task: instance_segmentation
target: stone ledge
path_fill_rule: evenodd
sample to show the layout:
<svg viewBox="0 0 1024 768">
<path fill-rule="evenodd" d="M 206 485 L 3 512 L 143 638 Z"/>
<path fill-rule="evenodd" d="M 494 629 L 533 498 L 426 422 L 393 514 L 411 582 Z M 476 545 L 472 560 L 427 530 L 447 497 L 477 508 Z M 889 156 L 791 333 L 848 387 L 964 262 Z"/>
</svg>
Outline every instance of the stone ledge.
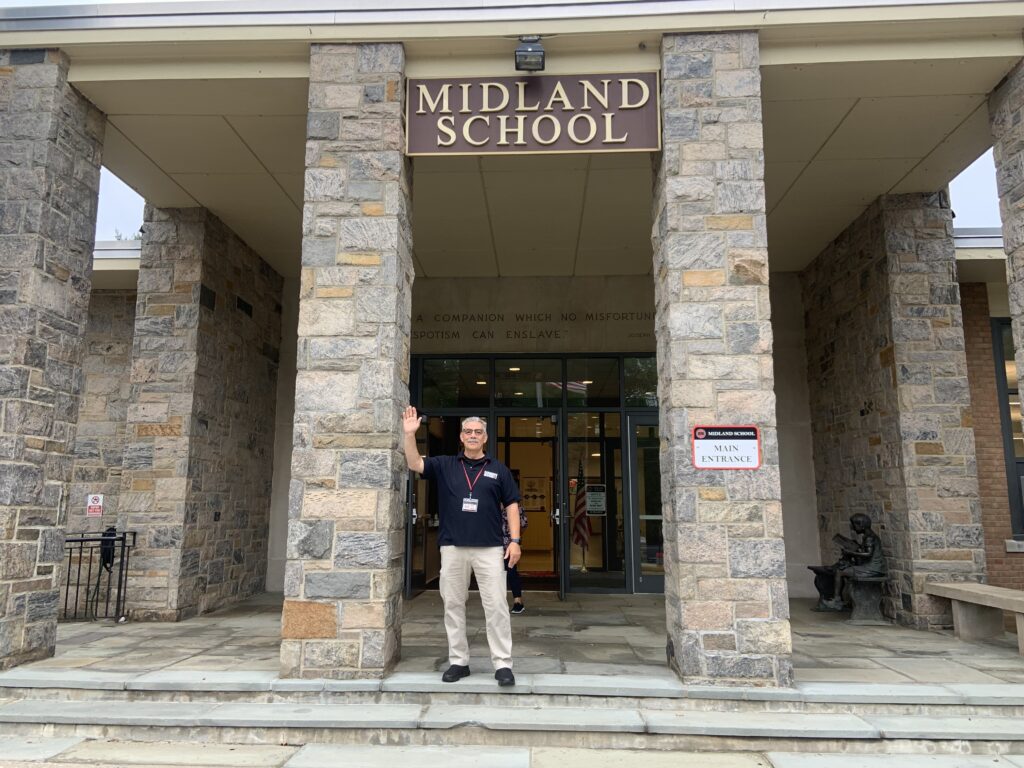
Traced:
<svg viewBox="0 0 1024 768">
<path fill-rule="evenodd" d="M 226 704 L 216 706 L 213 710 L 200 717 L 200 724 L 217 727 L 246 727 L 327 728 L 340 729 L 363 728 L 388 728 L 409 729 L 419 727 L 423 708 L 418 705 L 315 705 L 272 703 Z"/>
<path fill-rule="evenodd" d="M 145 673 L 122 673 L 65 668 L 34 669 L 22 667 L 0 673 L 0 690 L 37 689 L 186 692 L 368 693 L 483 694 L 637 698 L 780 702 L 822 704 L 886 704 L 1024 706 L 1024 684 L 986 684 L 982 683 L 910 684 L 799 682 L 792 688 L 688 686 L 670 676 L 526 674 L 517 675 L 516 687 L 500 688 L 487 669 L 455 683 L 442 683 L 437 672 L 400 672 L 383 679 L 361 679 L 351 680 L 278 678 L 275 672 L 264 670 L 203 671 L 199 670 L 163 670 Z"/>
<path fill-rule="evenodd" d="M 881 737 L 891 739 L 940 739 L 1012 741 L 1024 741 L 1024 721 L 1020 718 L 934 717 L 906 716 L 875 716 L 865 715 L 863 719 L 879 730 Z"/>
<path fill-rule="evenodd" d="M 278 674 L 270 671 L 212 671 L 161 670 L 140 675 L 127 681 L 125 690 L 180 691 L 201 691 L 238 692 L 271 691 Z"/>
<path fill-rule="evenodd" d="M 345 680 L 327 679 L 323 681 L 323 689 L 327 692 L 377 692 L 382 690 L 382 681 L 378 679 L 363 679 Z"/>
<path fill-rule="evenodd" d="M 467 726 L 477 726 L 493 730 L 560 731 L 586 732 L 590 731 L 638 733 L 645 733 L 645 724 L 638 710 L 632 709 L 593 708 L 505 707 L 454 705 L 433 705 L 427 707 L 420 722 L 420 727 L 428 729 L 445 729 Z"/>
<path fill-rule="evenodd" d="M 421 705 L 351 704 L 217 703 L 106 701 L 101 708 L 95 701 L 23 700 L 0 706 L 0 723 L 47 725 L 191 728 L 242 728 L 351 730 L 355 729 L 442 730 L 477 727 L 497 731 L 673 735 L 743 738 L 826 740 L 920 739 L 942 741 L 1024 741 L 1024 719 L 1001 717 L 941 717 L 763 712 L 686 712 L 624 708 L 475 705 Z"/>
<path fill-rule="evenodd" d="M 56 688 L 102 690 L 125 690 L 128 681 L 135 678 L 138 674 L 75 669 L 50 668 L 38 669 L 20 667 L 0 673 L 0 688 Z"/>
<path fill-rule="evenodd" d="M 532 692 L 536 694 L 553 694 L 589 696 L 683 698 L 686 694 L 686 687 L 677 679 L 670 677 L 647 677 L 632 675 L 614 676 L 537 674 L 532 676 Z"/>
<path fill-rule="evenodd" d="M 1024 684 L 1016 684 L 1010 683 L 1002 684 L 964 683 L 962 684 L 946 684 L 949 689 L 962 695 L 965 703 L 972 705 L 990 705 L 1019 706 L 1024 705 Z"/>
<path fill-rule="evenodd" d="M 801 701 L 813 703 L 864 703 L 907 704 L 964 704 L 964 697 L 946 687 L 938 685 L 910 684 L 888 684 L 811 682 L 795 684 Z"/>
<path fill-rule="evenodd" d="M 472 674 L 453 683 L 441 682 L 439 673 L 397 673 L 385 679 L 380 687 L 383 692 L 396 693 L 452 693 L 457 694 L 474 693 L 525 694 L 536 693 L 533 684 L 534 675 L 516 675 L 516 685 L 512 687 L 499 687 L 490 670 L 479 674 Z"/>
<path fill-rule="evenodd" d="M 753 712 L 678 712 L 646 711 L 642 713 L 647 725 L 647 732 L 681 735 L 709 735 L 738 737 L 848 739 L 876 739 L 880 735 L 878 729 L 868 724 L 861 717 L 845 714 L 829 714 Z"/>
</svg>

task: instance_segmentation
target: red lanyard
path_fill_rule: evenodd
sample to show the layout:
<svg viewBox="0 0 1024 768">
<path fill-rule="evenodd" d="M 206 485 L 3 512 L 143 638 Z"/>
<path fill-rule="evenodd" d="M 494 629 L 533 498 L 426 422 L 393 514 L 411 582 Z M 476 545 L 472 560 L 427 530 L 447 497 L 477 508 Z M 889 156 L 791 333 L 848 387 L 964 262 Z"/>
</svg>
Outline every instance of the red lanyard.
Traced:
<svg viewBox="0 0 1024 768">
<path fill-rule="evenodd" d="M 482 464 L 473 481 L 470 481 L 468 473 L 465 463 L 460 461 L 469 489 L 469 498 L 472 498 L 473 489 L 475 485 L 484 471 L 486 465 L 486 461 Z"/>
</svg>

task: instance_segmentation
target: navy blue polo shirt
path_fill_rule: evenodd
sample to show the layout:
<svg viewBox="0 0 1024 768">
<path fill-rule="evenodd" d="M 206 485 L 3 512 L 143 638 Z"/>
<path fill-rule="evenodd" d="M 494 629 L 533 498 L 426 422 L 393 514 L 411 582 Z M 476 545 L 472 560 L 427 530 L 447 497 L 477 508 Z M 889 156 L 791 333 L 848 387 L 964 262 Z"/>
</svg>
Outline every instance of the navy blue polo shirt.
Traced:
<svg viewBox="0 0 1024 768">
<path fill-rule="evenodd" d="M 434 481 L 438 493 L 439 523 L 438 546 L 490 547 L 503 545 L 501 507 L 520 500 L 519 490 L 509 469 L 502 463 L 486 455 L 479 459 L 469 459 L 461 452 L 458 456 L 425 457 L 422 477 Z M 463 499 L 471 496 L 468 481 L 473 483 L 472 497 L 478 500 L 477 512 L 463 511 Z"/>
</svg>

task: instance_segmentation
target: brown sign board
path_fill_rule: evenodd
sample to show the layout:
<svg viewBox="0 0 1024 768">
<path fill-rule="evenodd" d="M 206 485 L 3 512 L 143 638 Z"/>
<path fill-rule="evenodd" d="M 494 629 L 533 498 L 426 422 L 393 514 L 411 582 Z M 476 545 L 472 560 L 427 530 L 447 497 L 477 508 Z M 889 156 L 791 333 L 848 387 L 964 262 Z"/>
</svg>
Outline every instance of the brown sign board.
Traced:
<svg viewBox="0 0 1024 768">
<path fill-rule="evenodd" d="M 585 75 L 525 75 L 505 77 L 411 79 L 407 80 L 406 119 L 407 155 L 486 155 L 490 154 L 651 151 L 660 151 L 660 117 L 658 72 Z"/>
</svg>

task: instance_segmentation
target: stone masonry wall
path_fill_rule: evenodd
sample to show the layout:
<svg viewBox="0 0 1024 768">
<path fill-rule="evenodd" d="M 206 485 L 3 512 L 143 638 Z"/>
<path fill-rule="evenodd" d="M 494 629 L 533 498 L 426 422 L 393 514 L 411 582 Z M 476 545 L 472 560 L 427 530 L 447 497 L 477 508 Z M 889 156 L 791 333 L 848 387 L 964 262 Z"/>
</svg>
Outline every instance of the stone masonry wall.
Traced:
<svg viewBox="0 0 1024 768">
<path fill-rule="evenodd" d="M 823 558 L 831 563 L 838 554 L 830 539 L 837 532 L 849 535 L 849 515 L 862 511 L 873 519 L 881 535 L 891 577 L 884 609 L 899 622 L 920 628 L 948 624 L 948 603 L 922 594 L 926 580 L 980 580 L 985 568 L 968 380 L 948 195 L 944 192 L 927 195 L 902 195 L 881 197 L 803 272 L 816 479 Z"/>
<path fill-rule="evenodd" d="M 176 620 L 207 611 L 261 592 L 265 576 L 282 280 L 268 265 L 205 209 L 157 210 L 147 205 L 143 230 L 128 416 L 128 435 L 121 489 L 119 526 L 138 533 L 138 547 L 132 555 L 128 586 L 128 608 L 136 619 Z"/>
<path fill-rule="evenodd" d="M 89 294 L 100 169 L 105 117 L 67 82 L 68 59 L 57 50 L 0 51 L 0 435 L 0 669 L 53 654 L 69 485 L 72 478 L 72 454 L 82 381 L 81 363 Z"/>
<path fill-rule="evenodd" d="M 790 685 L 791 650 L 776 427 L 768 273 L 758 36 L 754 32 L 720 34 L 666 35 L 662 47 L 664 149 L 656 180 L 653 236 L 664 512 L 666 606 L 670 665 L 688 682 L 751 685 Z M 694 470 L 690 430 L 699 424 L 755 424 L 761 429 L 763 448 L 762 468 L 750 471 Z"/>
<path fill-rule="evenodd" d="M 1007 285 L 1017 372 L 1024 372 L 1024 60 L 1021 60 L 989 98 L 990 126 L 994 141 L 993 150 L 1002 225 L 1003 245 L 1007 258 Z M 1024 535 L 1024 529 L 1012 531 L 1017 536 Z"/>
<path fill-rule="evenodd" d="M 404 51 L 400 44 L 311 46 L 303 243 L 291 488 L 280 674 L 293 677 L 381 678 L 393 667 L 400 650 L 401 593 L 403 572 L 406 466 L 400 450 L 400 409 L 408 403 L 409 347 L 413 269 L 411 254 L 410 170 L 403 154 L 402 114 Z"/>
<path fill-rule="evenodd" d="M 85 340 L 85 354 L 83 364 L 84 383 L 74 450 L 74 472 L 68 505 L 69 513 L 67 528 L 68 532 L 99 531 L 118 522 L 118 499 L 126 435 L 127 408 L 130 394 L 129 378 L 135 313 L 136 294 L 135 290 L 94 290 L 91 294 Z M 86 497 L 94 493 L 104 494 L 103 517 L 86 517 Z"/>
<path fill-rule="evenodd" d="M 986 283 L 966 283 L 960 285 L 968 373 L 971 395 L 973 428 L 976 441 L 977 469 L 984 535 L 988 583 L 998 586 L 1024 590 L 1024 553 L 1011 553 L 1006 551 L 1005 541 L 1013 536 L 1010 514 L 1002 425 L 995 370 L 992 329 Z M 1007 614 L 1007 628 L 1015 630 L 1015 622 L 1012 615 Z"/>
</svg>

